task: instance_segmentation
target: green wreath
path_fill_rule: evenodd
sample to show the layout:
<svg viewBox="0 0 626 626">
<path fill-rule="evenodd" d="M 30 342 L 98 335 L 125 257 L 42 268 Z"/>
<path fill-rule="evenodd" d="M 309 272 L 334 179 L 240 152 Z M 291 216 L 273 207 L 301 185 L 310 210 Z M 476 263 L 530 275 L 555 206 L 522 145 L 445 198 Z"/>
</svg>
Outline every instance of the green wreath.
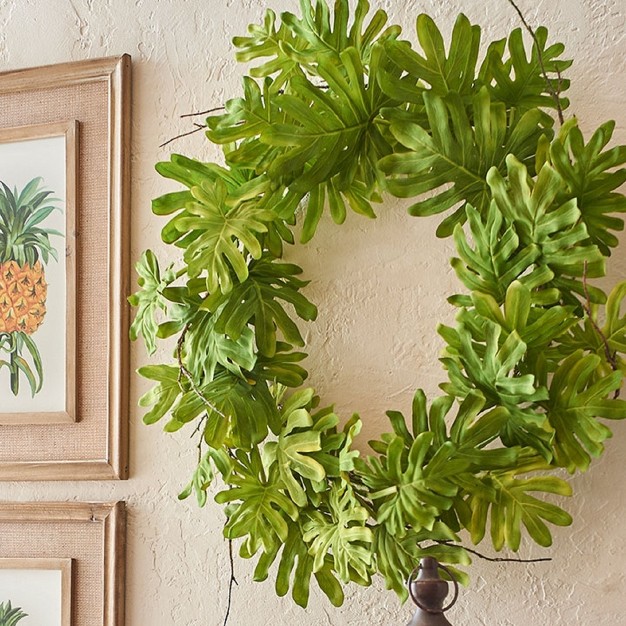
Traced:
<svg viewBox="0 0 626 626">
<path fill-rule="evenodd" d="M 195 422 L 200 462 L 182 498 L 195 492 L 202 506 L 216 474 L 225 486 L 214 498 L 226 508 L 225 538 L 241 540 L 240 556 L 257 558 L 254 579 L 264 581 L 276 566 L 276 592 L 306 607 L 312 577 L 334 605 L 343 603 L 343 583 L 369 585 L 374 574 L 382 575 L 387 586 L 406 598 L 405 579 L 420 557 L 429 555 L 455 567 L 471 563 L 460 533 L 478 545 L 488 533 L 494 548 L 518 550 L 523 531 L 540 546 L 551 546 L 550 525 L 570 525 L 571 516 L 543 496 L 572 494 L 560 471 L 585 471 L 612 433 L 602 420 L 626 418 L 626 401 L 617 398 L 625 369 L 626 317 L 619 317 L 626 282 L 607 295 L 587 280 L 601 277 L 624 221 L 612 214 L 626 212 L 626 199 L 617 190 L 626 179 L 626 146 L 608 148 L 615 123 L 603 123 L 586 143 L 575 118 L 564 120 L 567 61 L 562 59 L 563 44 L 548 44 L 545 28 L 534 30 L 532 48 L 526 49 L 520 28 L 490 45 L 479 59 L 481 30 L 462 15 L 457 19 L 448 48 L 430 16 L 417 17 L 418 52 L 400 38 L 400 26 L 388 26 L 382 9 L 368 19 L 368 1 L 359 0 L 351 19 L 347 0 L 337 0 L 332 12 L 323 0 L 301 0 L 301 17 L 284 12 L 279 23 L 270 9 L 261 25 L 250 25 L 248 36 L 233 39 L 241 62 L 264 60 L 244 78 L 244 96 L 228 101 L 223 113 L 207 118 L 208 139 L 223 148 L 224 166 L 175 155 L 157 166 L 158 173 L 186 187 L 153 200 L 153 212 L 170 218 L 162 230 L 163 241 L 182 250 L 182 261 L 161 271 L 154 254 L 146 250 L 137 266 L 140 289 L 130 300 L 138 309 L 130 332 L 134 340 L 141 334 L 151 354 L 160 340 L 177 337 L 173 363 L 143 366 L 138 372 L 155 384 L 140 400 L 148 425 L 170 415 L 164 429 L 169 433 Z M 302 268 L 281 260 L 284 244 L 294 244 L 292 228 L 302 213 L 302 242 L 310 241 L 326 208 L 339 225 L 349 210 L 371 218 L 383 192 L 416 200 L 408 211 L 415 216 L 446 214 L 436 234 L 453 237 L 458 255 L 450 263 L 467 291 L 448 299 L 458 309 L 455 327 L 438 327 L 446 345 L 441 361 L 448 375 L 440 396 L 428 403 L 422 390 L 416 391 L 410 416 L 389 410 L 392 431 L 370 444 L 375 454 L 364 458 L 351 445 L 362 424 L 356 415 L 341 427 L 339 417 L 306 387 L 302 336 L 294 317 L 307 322 L 316 318 L 316 308 L 303 293 Z"/>
</svg>

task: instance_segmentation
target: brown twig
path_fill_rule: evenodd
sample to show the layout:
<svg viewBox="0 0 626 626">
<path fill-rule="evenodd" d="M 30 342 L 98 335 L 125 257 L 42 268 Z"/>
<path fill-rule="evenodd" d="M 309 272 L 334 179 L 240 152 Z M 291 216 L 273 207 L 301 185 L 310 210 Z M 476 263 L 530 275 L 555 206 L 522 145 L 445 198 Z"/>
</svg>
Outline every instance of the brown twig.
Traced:
<svg viewBox="0 0 626 626">
<path fill-rule="evenodd" d="M 224 106 L 218 106 L 220 107 L 216 107 L 203 111 L 196 112 L 184 114 L 180 116 L 181 119 L 191 117 L 195 117 L 212 113 L 222 110 L 226 110 Z"/>
<path fill-rule="evenodd" d="M 604 333 L 595 320 L 592 314 L 590 294 L 589 293 L 587 283 L 587 272 L 588 262 L 584 260 L 582 281 L 585 298 L 585 302 L 581 304 L 593 328 L 600 338 L 603 344 L 606 359 L 613 371 L 617 371 L 619 368 L 616 352 L 611 350 L 608 340 Z M 614 396 L 614 400 L 618 398 L 620 394 L 620 389 L 616 389 Z"/>
<path fill-rule="evenodd" d="M 232 599 L 233 586 L 238 584 L 234 574 L 234 560 L 233 555 L 232 540 L 228 539 L 229 549 L 230 576 L 228 593 L 227 608 L 223 623 L 223 626 L 227 626 L 227 624 L 230 614 L 231 609 Z"/>
<path fill-rule="evenodd" d="M 547 562 L 552 560 L 553 558 L 547 557 L 532 559 L 527 559 L 504 557 L 489 557 L 473 549 L 454 542 L 440 540 L 435 542 L 439 544 L 446 545 L 457 546 L 470 553 L 482 559 L 492 562 L 507 562 L 528 563 Z"/>
<path fill-rule="evenodd" d="M 170 139 L 159 145 L 160 148 L 164 147 L 169 144 L 176 140 L 196 133 L 204 129 L 208 126 L 194 123 L 195 129 L 178 135 Z"/>
<path fill-rule="evenodd" d="M 541 47 L 535 32 L 526 19 L 524 15 L 514 0 L 507 0 L 517 13 L 522 23 L 531 36 L 537 49 L 538 60 L 539 62 L 542 74 L 547 84 L 548 90 L 555 102 L 558 118 L 561 125 L 564 123 L 564 116 L 560 101 L 560 93 L 561 79 L 560 72 L 557 71 L 558 80 L 557 82 L 558 88 L 556 89 L 548 76 L 541 51 Z"/>
</svg>

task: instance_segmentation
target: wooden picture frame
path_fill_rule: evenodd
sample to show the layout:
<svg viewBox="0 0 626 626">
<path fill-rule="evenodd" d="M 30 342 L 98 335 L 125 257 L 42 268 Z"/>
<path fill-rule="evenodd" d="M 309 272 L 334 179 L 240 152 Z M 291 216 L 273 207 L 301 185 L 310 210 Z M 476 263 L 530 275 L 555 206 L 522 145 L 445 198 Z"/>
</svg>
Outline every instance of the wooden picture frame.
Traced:
<svg viewBox="0 0 626 626">
<path fill-rule="evenodd" d="M 0 558 L 0 577 L 3 571 L 23 570 L 25 574 L 54 571 L 59 571 L 58 598 L 58 606 L 55 606 L 56 614 L 50 615 L 50 607 L 34 606 L 40 615 L 34 616 L 30 607 L 29 602 L 40 604 L 48 599 L 43 593 L 41 588 L 28 589 L 21 590 L 22 597 L 18 602 L 12 601 L 12 609 L 18 608 L 28 611 L 27 615 L 32 619 L 38 619 L 42 626 L 46 626 L 43 620 L 47 618 L 55 622 L 55 626 L 72 626 L 72 559 L 66 558 Z M 3 593 L 3 584 L 0 578 L 0 602 L 7 602 L 7 594 Z M 23 586 L 26 581 L 12 580 L 12 590 Z M 41 580 L 30 581 L 41 585 Z"/>
<path fill-rule="evenodd" d="M 128 329 L 129 257 L 128 244 L 129 216 L 130 56 L 113 57 L 0 73 L 0 152 L 3 144 L 20 145 L 39 133 L 66 134 L 66 207 L 73 212 L 74 223 L 66 226 L 66 279 L 66 360 L 58 359 L 58 367 L 65 370 L 65 406 L 42 409 L 15 408 L 7 399 L 11 392 L 0 387 L 0 480 L 85 480 L 124 479 L 128 477 L 128 400 L 129 366 Z M 2 345 L 2 315 L 0 311 L 0 349 Z M 33 343 L 41 329 L 36 329 L 31 336 Z M 56 369 L 49 365 L 43 375 Z"/>
<path fill-rule="evenodd" d="M 61 561 L 66 569 L 66 583 L 63 587 L 64 606 L 70 606 L 69 615 L 64 614 L 63 626 L 124 626 L 125 605 L 124 598 L 125 570 L 125 506 L 123 502 L 107 503 L 88 503 L 74 502 L 62 503 L 32 502 L 27 503 L 9 502 L 0 504 L 0 572 L 4 563 L 34 564 L 33 569 L 44 569 L 46 564 L 55 569 Z"/>
<path fill-rule="evenodd" d="M 19 412 L 8 412 L 6 406 L 13 398 L 4 396 L 0 403 L 0 424 L 44 424 L 75 421 L 76 377 L 76 257 L 75 241 L 78 152 L 78 121 L 66 121 L 4 129 L 0 129 L 0 170 L 6 178 L 6 165 L 11 165 L 19 171 L 20 167 L 27 170 L 24 174 L 27 181 L 40 172 L 34 162 L 37 156 L 37 146 L 47 145 L 46 140 L 58 139 L 63 147 L 62 164 L 56 164 L 51 155 L 44 153 L 41 157 L 43 163 L 61 170 L 64 175 L 63 202 L 57 201 L 52 208 L 59 209 L 64 241 L 59 242 L 58 264 L 64 285 L 64 298 L 50 298 L 50 278 L 44 274 L 43 279 L 47 286 L 46 317 L 50 317 L 50 301 L 58 301 L 63 309 L 58 316 L 66 323 L 59 334 L 59 325 L 53 320 L 45 319 L 48 323 L 37 329 L 37 337 L 44 331 L 53 348 L 49 351 L 47 367 L 42 367 L 42 384 L 48 368 L 53 375 L 65 379 L 60 381 L 52 380 L 47 387 L 59 395 L 60 405 L 55 409 L 51 409 L 53 402 L 44 386 L 39 395 L 22 392 L 23 404 L 26 408 Z M 20 149 L 22 163 L 15 163 L 15 153 Z M 27 409 L 31 402 L 37 402 L 39 410 Z M 5 371 L 5 380 L 0 379 L 0 390 L 9 373 Z M 12 305 L 10 294 L 3 294 Z M 13 405 L 19 405 L 19 399 L 15 397 Z M 64 354 L 62 359 L 58 359 L 59 352 Z M 0 314 L 4 312 L 0 300 Z M 0 277 L 0 290 L 4 281 Z M 63 367 L 58 367 L 59 360 L 63 363 Z M 36 295 L 32 299 L 37 306 Z M 36 346 L 36 341 L 31 338 L 32 344 Z M 38 222 L 34 228 L 42 227 Z M 18 327 L 14 318 L 14 327 Z M 4 159 L 10 162 L 5 165 Z"/>
</svg>

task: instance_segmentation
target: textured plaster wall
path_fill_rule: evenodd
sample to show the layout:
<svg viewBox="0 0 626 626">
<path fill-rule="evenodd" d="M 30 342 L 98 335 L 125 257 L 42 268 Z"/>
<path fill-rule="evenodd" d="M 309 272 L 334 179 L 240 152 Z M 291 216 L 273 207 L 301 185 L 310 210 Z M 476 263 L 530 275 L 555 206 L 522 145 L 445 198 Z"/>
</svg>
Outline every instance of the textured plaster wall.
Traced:
<svg viewBox="0 0 626 626">
<path fill-rule="evenodd" d="M 345 418 L 359 410 L 367 425 L 363 442 L 385 429 L 384 409 L 408 409 L 416 385 L 434 393 L 442 375 L 436 359 L 441 345 L 435 334 L 436 323 L 453 319 L 444 297 L 458 288 L 447 262 L 452 246 L 434 238 L 435 221 L 409 218 L 400 204 L 390 200 L 380 207 L 377 224 L 352 215 L 341 229 L 325 222 L 309 248 L 289 251 L 289 258 L 303 265 L 311 282 L 308 295 L 321 306 L 318 323 L 306 331 L 310 353 L 311 382 Z M 0 70 L 125 53 L 132 53 L 134 68 L 132 167 L 132 255 L 135 259 L 146 246 L 159 250 L 160 221 L 150 214 L 150 199 L 173 187 L 154 173 L 153 163 L 168 156 L 170 149 L 200 157 L 215 156 L 199 134 L 161 150 L 159 143 L 190 128 L 180 114 L 209 108 L 238 93 L 241 68 L 232 60 L 231 35 L 243 33 L 248 22 L 261 19 L 266 3 L 257 0 L 0 0 Z M 175 498 L 195 462 L 187 432 L 165 437 L 157 427 L 142 427 L 140 412 L 131 407 L 131 480 L 120 483 L 1 484 L 0 498 L 23 500 L 126 500 L 129 505 L 127 611 L 127 626 L 218 626 L 225 610 L 228 574 L 227 547 L 220 535 L 221 510 L 211 503 L 201 512 L 191 500 L 180 504 Z M 625 574 L 626 548 L 626 425 L 617 424 L 606 454 L 586 476 L 574 478 L 575 498 L 567 503 L 576 520 L 571 528 L 555 530 L 555 546 L 549 553 L 524 544 L 522 557 L 552 556 L 553 562 L 529 566 L 476 561 L 472 587 L 464 592 L 450 619 L 464 625 L 583 624 L 590 626 L 626 624 Z M 625 0 L 519 0 L 531 24 L 545 23 L 577 61 L 570 72 L 572 108 L 588 130 L 608 118 L 617 119 L 617 140 L 626 143 Z M 411 612 L 379 584 L 367 589 L 349 588 L 344 608 L 335 609 L 316 591 L 306 612 L 275 596 L 271 584 L 253 584 L 250 564 L 237 560 L 232 626 L 296 625 L 344 626 L 405 624 Z M 486 37 L 501 37 L 519 22 L 506 0 L 382 0 L 377 3 L 413 37 L 415 15 L 428 11 L 448 33 L 459 10 L 484 26 Z M 626 251 L 622 248 L 610 262 L 610 283 L 625 275 Z M 277 10 L 297 10 L 297 0 L 275 0 L 270 4 Z M 147 387 L 135 377 L 130 383 L 133 403 Z M 134 366 L 147 362 L 142 349 L 133 347 Z"/>
</svg>

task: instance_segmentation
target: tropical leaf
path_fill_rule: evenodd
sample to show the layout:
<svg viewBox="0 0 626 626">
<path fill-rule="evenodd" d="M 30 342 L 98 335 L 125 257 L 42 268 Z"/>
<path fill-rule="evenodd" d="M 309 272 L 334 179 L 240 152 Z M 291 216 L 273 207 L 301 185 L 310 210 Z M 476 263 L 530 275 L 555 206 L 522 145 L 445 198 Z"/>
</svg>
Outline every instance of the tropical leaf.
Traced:
<svg viewBox="0 0 626 626">
<path fill-rule="evenodd" d="M 168 307 L 167 299 L 163 297 L 163 290 L 173 282 L 175 277 L 172 264 L 166 268 L 162 277 L 157 258 L 151 250 L 146 250 L 141 256 L 135 267 L 138 277 L 138 284 L 140 289 L 128 298 L 129 303 L 138 309 L 130 328 L 130 337 L 133 341 L 142 336 L 149 355 L 156 351 L 156 343 L 158 327 L 156 315 L 159 310 L 167 313 Z"/>
<path fill-rule="evenodd" d="M 357 0 L 351 27 L 349 5 L 347 0 L 336 2 L 334 7 L 333 24 L 326 2 L 301 0 L 301 19 L 289 12 L 282 13 L 280 26 L 276 28 L 276 15 L 271 9 L 267 11 L 262 25 L 250 25 L 248 37 L 235 37 L 233 41 L 238 50 L 236 57 L 239 61 L 248 62 L 262 58 L 271 57 L 268 61 L 251 69 L 250 74 L 256 77 L 263 77 L 277 74 L 276 84 L 282 86 L 295 76 L 317 75 L 317 60 L 319 55 L 333 54 L 338 64 L 340 52 L 350 47 L 355 48 L 364 62 L 368 61 L 373 43 L 395 38 L 400 32 L 400 26 L 392 26 L 384 30 L 388 15 L 379 8 L 367 23 L 365 22 L 369 9 L 368 0 Z"/>
<path fill-rule="evenodd" d="M 506 158 L 508 179 L 493 167 L 490 171 L 487 180 L 498 208 L 509 223 L 513 224 L 523 246 L 536 245 L 542 253 L 535 263 L 549 268 L 556 276 L 547 284 L 566 293 L 573 291 L 586 296 L 586 289 L 581 277 L 589 278 L 603 276 L 605 272 L 605 259 L 596 245 L 590 243 L 588 233 L 575 200 L 571 200 L 559 206 L 556 202 L 563 185 L 563 179 L 550 165 L 543 165 L 536 180 L 531 179 L 525 166 L 511 154 Z M 593 301 L 604 301 L 605 296 L 601 290 L 589 286 L 587 290 Z"/>
<path fill-rule="evenodd" d="M 392 194 L 401 197 L 414 197 L 433 192 L 428 199 L 419 201 L 408 209 L 410 213 L 417 216 L 433 215 L 457 207 L 440 225 L 437 231 L 438 237 L 451 235 L 455 225 L 465 220 L 467 203 L 483 214 L 489 209 L 491 193 L 485 179 L 490 168 L 503 169 L 506 155 L 515 154 L 521 161 L 531 163 L 540 136 L 551 135 L 552 118 L 537 109 L 533 109 L 524 114 L 514 126 L 508 126 L 505 104 L 491 101 L 488 90 L 484 87 L 472 99 L 472 109 L 468 111 L 460 96 L 453 91 L 443 97 L 427 91 L 423 96 L 429 124 L 428 129 L 404 119 L 391 120 L 391 133 L 408 151 L 390 155 L 381 161 L 380 166 L 388 176 L 387 187 Z"/>
<path fill-rule="evenodd" d="M 610 249 L 618 245 L 618 238 L 610 231 L 622 231 L 624 226 L 624 220 L 612 214 L 626 212 L 626 198 L 617 190 L 626 180 L 626 146 L 621 145 L 609 149 L 605 149 L 613 134 L 615 122 L 611 121 L 601 125 L 586 144 L 575 117 L 565 124 L 550 147 L 550 162 L 563 180 L 565 188 L 561 192 L 559 200 L 561 204 L 570 199 L 575 199 L 591 242 L 596 245 L 605 256 L 610 255 Z"/>
<path fill-rule="evenodd" d="M 566 526 L 572 523 L 572 517 L 557 506 L 531 495 L 533 493 L 549 493 L 564 496 L 571 495 L 571 486 L 562 479 L 552 476 L 532 476 L 528 478 L 521 478 L 516 471 L 490 473 L 481 479 L 481 488 L 466 498 L 469 516 L 464 522 L 475 545 L 483 540 L 490 514 L 490 535 L 494 548 L 499 551 L 505 546 L 517 552 L 521 539 L 521 527 L 524 526 L 532 539 L 541 546 L 546 547 L 552 545 L 552 536 L 545 522 L 560 526 Z M 549 469 L 544 465 L 536 464 L 536 469 Z"/>
<path fill-rule="evenodd" d="M 505 103 L 508 109 L 513 109 L 518 116 L 535 107 L 548 108 L 557 108 L 554 94 L 558 94 L 560 107 L 564 111 L 570 102 L 560 94 L 569 88 L 569 80 L 562 77 L 562 73 L 571 66 L 572 61 L 559 59 L 564 50 L 564 45 L 558 42 L 547 47 L 548 33 L 547 28 L 539 26 L 535 29 L 532 46 L 528 57 L 525 50 L 521 28 L 513 29 L 507 40 L 501 40 L 491 43 L 479 73 L 479 83 L 488 86 L 493 99 Z M 509 58 L 504 58 L 505 44 L 508 49 Z"/>
<path fill-rule="evenodd" d="M 484 337 L 474 338 L 469 329 L 459 323 L 455 329 L 440 326 L 439 331 L 448 344 L 441 361 L 448 372 L 450 382 L 439 385 L 445 392 L 459 398 L 465 398 L 474 390 L 479 390 L 486 400 L 486 407 L 502 406 L 509 412 L 509 417 L 499 435 L 506 446 L 532 446 L 549 461 L 551 457 L 552 430 L 545 415 L 537 409 L 537 403 L 548 398 L 548 391 L 543 387 L 537 387 L 534 374 L 513 375 L 526 355 L 527 347 L 515 330 L 509 334 L 505 333 L 500 341 L 504 329 L 498 324 L 485 319 Z"/>
<path fill-rule="evenodd" d="M 210 382 L 215 376 L 216 368 L 220 365 L 242 379 L 246 378 L 242 370 L 252 371 L 256 363 L 256 355 L 254 351 L 254 332 L 249 328 L 244 328 L 236 340 L 223 333 L 217 332 L 215 328 L 220 312 L 219 308 L 215 313 L 199 310 L 188 325 L 182 346 L 182 356 L 186 367 L 198 382 Z"/>
<path fill-rule="evenodd" d="M 238 452 L 233 464 L 233 470 L 229 480 L 230 488 L 216 494 L 215 501 L 220 504 L 229 503 L 234 504 L 229 509 L 229 518 L 224 530 L 224 535 L 230 539 L 245 537 L 241 550 L 248 555 L 256 554 L 261 547 L 266 552 L 272 552 L 278 544 L 287 542 L 289 528 L 287 520 L 295 521 L 298 517 L 298 507 L 281 491 L 281 482 L 276 471 L 266 475 L 258 448 L 253 447 L 250 453 Z"/>
<path fill-rule="evenodd" d="M 248 277 L 247 253 L 257 259 L 261 257 L 262 249 L 256 233 L 267 233 L 266 223 L 274 218 L 271 212 L 259 209 L 253 202 L 243 202 L 229 208 L 227 202 L 228 191 L 225 183 L 219 180 L 214 184 L 203 183 L 191 190 L 195 201 L 188 204 L 186 210 L 189 216 L 177 216 L 171 224 L 183 235 L 183 240 L 178 244 L 185 248 L 184 259 L 187 264 L 187 273 L 191 279 L 206 273 L 207 289 L 211 294 L 217 292 L 228 293 L 233 287 L 231 269 L 241 283 Z M 244 253 L 240 248 L 241 244 L 244 248 Z"/>
<path fill-rule="evenodd" d="M 313 424 L 313 420 L 307 408 L 310 404 L 314 393 L 312 389 L 306 389 L 297 392 L 286 402 L 281 413 L 284 426 L 280 433 L 277 441 L 266 443 L 263 450 L 264 463 L 269 470 L 275 465 L 282 480 L 292 500 L 300 507 L 304 507 L 307 503 L 307 498 L 301 480 L 306 479 L 319 482 L 325 478 L 326 474 L 323 466 L 308 454 L 321 450 L 321 433 L 310 428 Z"/>
<path fill-rule="evenodd" d="M 288 522 L 289 526 L 288 537 L 283 545 L 276 577 L 275 590 L 279 597 L 286 595 L 291 587 L 293 600 L 304 609 L 308 604 L 311 577 L 315 577 L 319 586 L 334 606 L 339 606 L 343 603 L 344 597 L 341 585 L 334 575 L 332 556 L 326 555 L 324 564 L 320 570 L 313 572 L 314 559 L 309 552 L 309 545 L 302 540 L 303 531 L 299 522 Z M 267 579 L 270 568 L 277 558 L 281 546 L 277 546 L 273 551 L 261 555 L 255 569 L 254 576 L 254 581 L 263 581 Z"/>
<path fill-rule="evenodd" d="M 463 97 L 472 95 L 475 91 L 474 86 L 480 41 L 480 27 L 470 23 L 466 16 L 460 14 L 457 18 L 450 39 L 449 51 L 447 55 L 443 37 L 432 18 L 425 14 L 419 14 L 416 23 L 417 38 L 424 55 L 412 49 L 409 41 L 390 40 L 384 43 L 385 51 L 389 58 L 402 72 L 391 75 L 385 72 L 380 78 L 382 88 L 389 96 L 399 101 L 422 105 L 424 92 L 428 91 L 434 95 L 443 97 L 453 92 Z"/>
<path fill-rule="evenodd" d="M 328 509 L 312 511 L 309 515 L 309 519 L 303 526 L 303 540 L 310 545 L 309 552 L 314 558 L 313 571 L 318 573 L 326 566 L 326 554 L 332 554 L 333 568 L 342 582 L 346 583 L 353 579 L 364 582 L 369 581 L 372 564 L 371 545 L 373 541 L 372 531 L 365 524 L 369 516 L 367 510 L 360 505 L 350 485 L 333 482 L 328 497 Z"/>
<path fill-rule="evenodd" d="M 236 342 L 249 324 L 254 324 L 256 345 L 261 353 L 270 357 L 275 354 L 277 345 L 277 329 L 281 332 L 284 340 L 293 345 L 300 346 L 304 345 L 299 329 L 287 314 L 280 301 L 290 303 L 299 317 L 305 320 L 314 320 L 317 315 L 317 308 L 298 291 L 308 283 L 295 277 L 303 271 L 297 265 L 273 262 L 271 258 L 265 257 L 259 261 L 250 263 L 248 280 L 233 289 L 229 294 L 215 294 L 208 298 L 203 306 L 213 312 L 219 311 L 215 325 L 215 330 L 226 334 Z"/>
<path fill-rule="evenodd" d="M 367 469 L 363 473 L 363 480 L 371 491 L 370 498 L 377 503 L 377 517 L 378 524 L 384 524 L 391 533 L 401 537 L 407 532 L 407 528 L 432 530 L 434 524 L 441 512 L 449 509 L 458 490 L 456 486 L 450 479 L 452 475 L 467 469 L 467 463 L 455 458 L 456 447 L 449 441 L 437 448 L 431 450 L 434 434 L 430 431 L 417 436 L 409 446 L 404 438 L 397 436 L 389 442 L 385 456 L 378 458 L 369 456 Z"/>
<path fill-rule="evenodd" d="M 592 354 L 584 355 L 582 351 L 577 351 L 564 360 L 554 375 L 549 388 L 550 396 L 546 404 L 548 418 L 555 431 L 554 449 L 556 462 L 571 473 L 577 469 L 584 471 L 588 468 L 591 458 L 597 458 L 603 451 L 602 442 L 612 436 L 611 430 L 599 422 L 597 418 L 620 419 L 626 418 L 626 401 L 608 397 L 612 393 L 620 389 L 623 377 L 622 372 L 617 371 L 605 376 L 596 376 L 601 360 L 599 356 Z"/>
</svg>

